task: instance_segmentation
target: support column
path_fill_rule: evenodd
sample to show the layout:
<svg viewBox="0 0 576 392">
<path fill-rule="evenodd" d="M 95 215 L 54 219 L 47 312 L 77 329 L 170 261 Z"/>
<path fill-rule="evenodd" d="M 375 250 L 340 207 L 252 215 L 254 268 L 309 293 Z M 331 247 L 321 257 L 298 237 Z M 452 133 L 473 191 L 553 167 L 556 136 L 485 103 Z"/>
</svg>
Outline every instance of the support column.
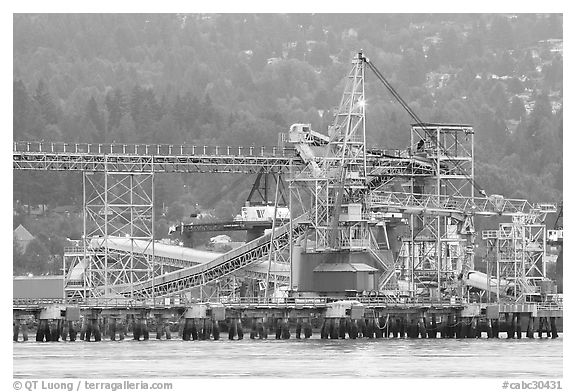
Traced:
<svg viewBox="0 0 576 392">
<path fill-rule="evenodd" d="M 142 334 L 141 320 L 138 318 L 134 316 L 132 321 L 133 339 L 137 341 L 139 341 Z"/>
<path fill-rule="evenodd" d="M 332 318 L 331 320 L 330 318 L 330 339 L 338 339 L 338 330 L 336 324 L 336 320 Z"/>
<path fill-rule="evenodd" d="M 192 319 L 191 320 L 191 329 L 190 331 L 192 340 L 194 341 L 198 340 L 198 328 L 199 330 L 198 320 L 194 318 Z"/>
<path fill-rule="evenodd" d="M 109 334 L 111 342 L 116 340 L 116 335 L 117 321 L 116 317 L 112 317 L 110 318 L 109 327 Z"/>
<path fill-rule="evenodd" d="M 257 334 L 259 339 L 267 339 L 267 331 L 268 329 L 266 323 L 267 325 L 267 318 L 265 317 L 261 319 L 260 319 L 257 324 Z"/>
<path fill-rule="evenodd" d="M 250 335 L 250 339 L 252 340 L 256 339 L 258 333 L 257 330 L 256 318 L 253 317 L 252 319 L 251 326 Z M 298 337 L 299 339 L 299 334 Z"/>
<path fill-rule="evenodd" d="M 229 327 L 228 332 L 228 338 L 229 340 L 233 340 L 235 335 L 236 335 L 236 320 L 234 319 L 230 319 Z"/>
<path fill-rule="evenodd" d="M 480 329 L 478 323 L 478 318 L 474 317 L 473 316 L 470 320 L 470 324 L 468 332 L 468 338 L 477 338 L 478 336 L 478 330 Z"/>
<path fill-rule="evenodd" d="M 343 339 L 345 339 L 346 331 L 346 320 L 343 318 L 341 318 L 337 320 L 336 319 L 337 325 L 336 327 L 338 331 L 338 338 Z"/>
<path fill-rule="evenodd" d="M 429 338 L 437 338 L 437 333 L 438 327 L 437 325 L 436 314 L 432 314 L 431 317 L 432 321 L 431 322 L 431 330 L 428 335 Z"/>
<path fill-rule="evenodd" d="M 213 339 L 215 340 L 219 340 L 220 338 L 220 329 L 219 322 L 216 320 L 214 320 L 213 323 L 212 331 Z"/>
<path fill-rule="evenodd" d="M 535 318 L 530 314 L 528 317 L 528 323 L 526 335 L 527 338 L 532 339 L 534 338 L 534 324 Z"/>
<path fill-rule="evenodd" d="M 80 340 L 85 341 L 86 339 L 86 333 L 88 329 L 88 321 L 85 315 L 83 318 L 82 316 L 80 331 Z"/>
<path fill-rule="evenodd" d="M 510 317 L 510 313 L 505 313 L 505 322 L 507 334 L 507 339 L 509 339 L 513 338 L 515 326 L 514 323 L 514 319 Z"/>
<path fill-rule="evenodd" d="M 14 342 L 18 342 L 19 336 L 20 324 L 20 320 L 18 319 L 14 319 L 13 322 L 13 340 Z"/>
<path fill-rule="evenodd" d="M 237 327 L 236 325 L 238 340 L 242 340 L 244 335 L 243 334 L 243 329 L 241 321 L 241 319 L 240 317 L 237 321 Z"/>
<path fill-rule="evenodd" d="M 406 336 L 406 331 L 405 318 L 399 317 L 397 319 L 398 330 L 399 332 L 399 338 L 405 338 Z"/>
<path fill-rule="evenodd" d="M 320 331 L 321 340 L 322 339 L 327 339 L 328 337 L 328 323 L 326 318 L 324 318 L 322 324 Z"/>
<path fill-rule="evenodd" d="M 522 338 L 521 323 L 521 314 L 519 313 L 515 313 L 513 317 L 514 317 L 515 321 L 515 327 L 516 337 L 517 339 L 521 339 Z"/>
<path fill-rule="evenodd" d="M 350 320 L 350 326 L 348 334 L 350 339 L 356 339 L 358 336 L 358 330 L 357 321 L 355 320 Z"/>
<path fill-rule="evenodd" d="M 367 335 L 367 327 L 364 319 L 362 318 L 361 318 L 357 321 L 359 333 L 361 336 L 362 337 L 366 337 Z"/>
<path fill-rule="evenodd" d="M 380 317 L 375 317 L 373 320 L 374 326 L 375 338 L 377 338 L 379 339 L 383 337 L 383 330 L 380 328 L 383 326 L 382 321 Z"/>
<path fill-rule="evenodd" d="M 543 317 L 539 317 L 538 324 L 538 338 L 542 338 L 543 328 Z"/>
<path fill-rule="evenodd" d="M 289 324 L 289 320 L 288 318 L 284 318 L 282 321 L 281 325 L 282 331 L 282 335 L 281 336 L 283 340 L 291 339 L 290 338 Z"/>
<path fill-rule="evenodd" d="M 302 325 L 302 320 L 301 318 L 297 318 L 296 331 L 295 330 L 296 335 L 296 339 L 300 340 L 301 339 Z"/>
<path fill-rule="evenodd" d="M 48 324 L 48 320 L 45 320 L 42 319 L 38 320 L 38 325 L 36 335 L 36 341 L 39 342 L 48 341 L 49 341 L 50 337 Z M 46 329 L 48 329 L 48 334 L 46 334 Z"/>
<path fill-rule="evenodd" d="M 92 329 L 94 337 L 94 341 L 97 342 L 101 341 L 101 331 L 99 321 L 99 320 L 97 317 L 92 319 Z"/>
<path fill-rule="evenodd" d="M 486 320 L 487 338 L 490 339 L 494 337 L 492 325 L 492 319 L 488 318 Z"/>
<path fill-rule="evenodd" d="M 421 338 L 427 338 L 427 337 L 426 318 L 422 315 L 419 320 L 418 326 L 419 330 L 419 334 Z"/>
<path fill-rule="evenodd" d="M 143 340 L 147 341 L 148 339 L 149 341 L 149 336 L 148 321 L 146 317 L 144 316 L 141 321 L 142 330 Z"/>
<path fill-rule="evenodd" d="M 27 320 L 23 320 L 23 321 L 20 325 L 22 336 L 24 342 L 28 341 L 28 322 Z"/>
<path fill-rule="evenodd" d="M 123 319 L 125 320 L 120 319 L 117 323 L 117 328 L 119 335 L 119 340 L 124 340 L 126 335 L 127 335 L 128 324 L 127 319 Z"/>
<path fill-rule="evenodd" d="M 494 319 L 492 324 L 493 332 L 493 337 L 497 339 L 499 339 L 500 327 L 500 320 L 501 319 L 498 318 Z"/>
<path fill-rule="evenodd" d="M 366 323 L 366 336 L 370 339 L 374 338 L 374 325 L 373 320 L 368 320 L 367 318 Z"/>
<path fill-rule="evenodd" d="M 552 339 L 554 339 L 558 338 L 557 328 L 556 323 L 556 317 L 550 317 L 550 319 Z"/>
<path fill-rule="evenodd" d="M 163 334 L 163 330 L 164 326 L 162 320 L 161 315 L 155 315 L 154 320 L 155 320 L 156 340 L 161 340 Z"/>
</svg>

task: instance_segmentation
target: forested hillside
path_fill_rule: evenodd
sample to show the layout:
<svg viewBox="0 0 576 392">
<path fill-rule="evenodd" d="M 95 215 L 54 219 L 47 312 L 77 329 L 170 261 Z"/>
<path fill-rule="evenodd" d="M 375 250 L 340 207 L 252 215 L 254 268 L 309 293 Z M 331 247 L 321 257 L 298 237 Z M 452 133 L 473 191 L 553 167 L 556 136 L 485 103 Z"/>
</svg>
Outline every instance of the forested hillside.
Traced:
<svg viewBox="0 0 576 392">
<path fill-rule="evenodd" d="M 476 180 L 490 194 L 555 202 L 562 199 L 562 16 L 525 14 L 472 15 L 314 14 L 179 15 L 91 14 L 14 15 L 14 116 L 13 139 L 22 140 L 110 143 L 186 143 L 200 145 L 276 145 L 279 132 L 286 132 L 293 122 L 309 122 L 317 130 L 325 133 L 343 89 L 343 81 L 355 52 L 362 49 L 424 121 L 472 123 L 476 131 Z M 24 222 L 33 235 L 48 234 L 39 243 L 49 255 L 65 237 L 76 236 L 82 230 L 78 220 L 44 217 L 30 218 L 27 206 L 46 205 L 48 210 L 64 205 L 81 206 L 81 177 L 76 174 L 15 172 L 14 178 L 14 226 Z M 168 224 L 185 220 L 196 203 L 228 218 L 236 214 L 247 195 L 250 180 L 233 192 L 225 192 L 233 176 L 157 176 L 157 237 L 163 237 Z M 405 148 L 408 144 L 411 119 L 374 76 L 367 74 L 367 129 L 369 144 L 389 148 Z"/>
</svg>

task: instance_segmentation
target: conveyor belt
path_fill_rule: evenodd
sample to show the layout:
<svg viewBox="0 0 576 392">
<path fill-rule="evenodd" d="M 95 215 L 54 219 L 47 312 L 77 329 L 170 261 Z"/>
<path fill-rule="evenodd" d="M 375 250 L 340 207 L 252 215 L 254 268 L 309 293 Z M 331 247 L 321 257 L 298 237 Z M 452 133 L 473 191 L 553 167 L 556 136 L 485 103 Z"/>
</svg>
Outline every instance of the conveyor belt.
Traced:
<svg viewBox="0 0 576 392">
<path fill-rule="evenodd" d="M 186 290 L 213 282 L 222 277 L 245 268 L 267 256 L 270 250 L 271 233 L 268 233 L 215 259 L 203 264 L 183 269 L 157 277 L 153 281 L 151 280 L 135 285 L 131 291 L 138 297 L 158 297 L 166 295 L 173 295 Z M 277 248 L 288 244 L 290 236 L 290 222 L 275 230 L 274 242 Z M 304 215 L 292 220 L 293 236 L 300 236 L 304 231 L 308 217 Z"/>
</svg>

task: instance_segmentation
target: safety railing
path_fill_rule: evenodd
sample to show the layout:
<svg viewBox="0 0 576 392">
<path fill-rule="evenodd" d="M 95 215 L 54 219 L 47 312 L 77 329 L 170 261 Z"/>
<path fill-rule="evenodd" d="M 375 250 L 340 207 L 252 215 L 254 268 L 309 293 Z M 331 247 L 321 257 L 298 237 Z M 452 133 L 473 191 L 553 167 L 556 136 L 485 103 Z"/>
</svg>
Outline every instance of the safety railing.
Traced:
<svg viewBox="0 0 576 392">
<path fill-rule="evenodd" d="M 281 307 L 308 306 L 324 308 L 335 302 L 344 300 L 351 301 L 356 301 L 366 306 L 373 307 L 433 308 L 452 308 L 464 306 L 468 302 L 461 300 L 450 300 L 442 301 L 418 298 L 414 299 L 405 297 L 392 299 L 388 296 L 380 295 L 371 296 L 366 295 L 346 298 L 314 297 L 297 298 L 293 297 L 270 298 L 254 297 L 231 298 L 227 297 L 214 298 L 206 301 L 197 300 L 187 301 L 179 297 L 161 297 L 153 299 L 137 300 L 126 298 L 70 298 L 66 299 L 60 298 L 45 299 L 13 298 L 13 307 L 29 309 L 45 307 L 49 305 L 76 306 L 91 308 L 114 308 L 118 309 L 141 308 L 158 308 L 185 307 L 197 303 L 215 303 L 230 307 L 239 306 L 265 306 L 270 307 L 277 306 Z M 527 302 L 523 304 L 536 306 L 537 310 L 563 311 L 563 303 L 561 298 L 552 301 L 542 302 Z"/>
<path fill-rule="evenodd" d="M 13 152 L 26 153 L 52 153 L 106 155 L 171 156 L 218 156 L 241 157 L 286 157 L 294 155 L 294 149 L 290 148 L 271 146 L 207 146 L 185 145 L 155 144 L 148 144 L 88 143 L 40 142 L 35 142 L 17 141 L 13 143 Z"/>
<path fill-rule="evenodd" d="M 224 297 L 216 298 L 206 301 L 232 306 L 238 305 L 255 306 L 289 306 L 294 305 L 325 306 L 332 303 L 344 300 L 357 301 L 365 305 L 395 306 L 402 305 L 409 307 L 436 307 L 457 306 L 462 304 L 462 302 L 439 301 L 435 300 L 402 298 L 391 300 L 390 296 L 379 295 L 375 296 L 355 296 L 344 298 L 318 297 L 305 297 L 301 298 L 293 297 L 268 298 L 258 297 Z M 116 308 L 188 306 L 195 303 L 202 303 L 202 301 L 187 301 L 179 297 L 160 297 L 152 299 L 139 300 L 127 298 L 108 298 L 99 297 L 95 298 L 67 298 L 41 299 L 13 298 L 13 306 L 34 307 L 44 306 L 53 304 L 74 305 L 97 308 Z"/>
</svg>

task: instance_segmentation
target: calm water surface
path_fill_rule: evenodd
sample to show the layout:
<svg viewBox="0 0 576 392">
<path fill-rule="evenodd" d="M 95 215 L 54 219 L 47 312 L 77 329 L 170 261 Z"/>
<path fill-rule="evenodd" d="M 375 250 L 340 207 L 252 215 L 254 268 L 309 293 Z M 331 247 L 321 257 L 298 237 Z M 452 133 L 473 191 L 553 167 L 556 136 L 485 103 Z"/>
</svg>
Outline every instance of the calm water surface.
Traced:
<svg viewBox="0 0 576 392">
<path fill-rule="evenodd" d="M 322 340 L 317 337 L 306 341 L 291 340 L 193 341 L 124 341 L 39 343 L 30 341 L 13 344 L 13 374 L 15 378 L 78 378 L 235 377 L 356 377 L 427 378 L 431 377 L 536 378 L 558 379 L 562 377 L 562 334 L 559 339 L 508 340 L 504 339 L 432 339 Z"/>
</svg>

